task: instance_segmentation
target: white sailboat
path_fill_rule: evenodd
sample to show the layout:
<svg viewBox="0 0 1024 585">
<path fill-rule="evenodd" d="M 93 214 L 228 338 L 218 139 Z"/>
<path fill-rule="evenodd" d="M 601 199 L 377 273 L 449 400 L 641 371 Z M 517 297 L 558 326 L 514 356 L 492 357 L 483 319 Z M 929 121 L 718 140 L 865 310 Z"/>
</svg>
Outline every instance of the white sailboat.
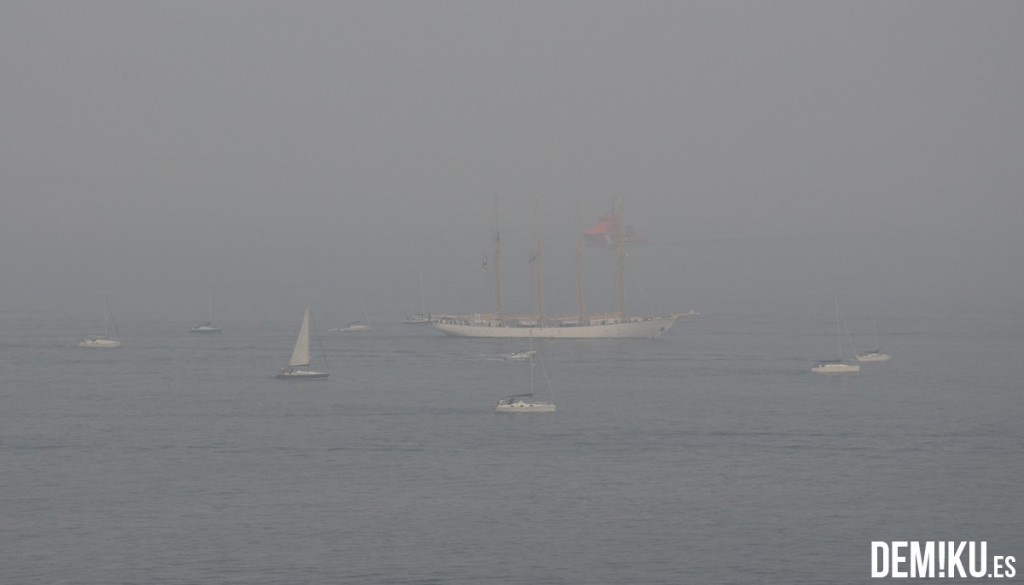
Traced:
<svg viewBox="0 0 1024 585">
<path fill-rule="evenodd" d="M 532 348 L 531 342 L 531 350 L 527 352 L 530 366 L 530 392 L 512 395 L 505 398 L 499 399 L 494 409 L 494 413 L 552 413 L 556 411 L 556 406 L 553 401 L 540 401 L 534 400 L 534 362 L 533 357 L 535 353 Z M 551 385 L 545 373 L 545 378 L 548 383 L 548 394 L 552 395 Z"/>
<path fill-rule="evenodd" d="M 213 324 L 213 296 L 211 291 L 210 295 L 209 312 L 209 320 L 203 324 L 191 327 L 190 330 L 191 333 L 206 334 L 218 334 L 222 332 L 222 329 Z"/>
<path fill-rule="evenodd" d="M 362 296 L 360 293 L 360 301 L 364 315 L 365 321 L 358 320 L 348 323 L 342 327 L 329 329 L 329 332 L 335 333 L 358 332 L 365 332 L 370 330 L 371 328 L 369 316 L 365 304 L 362 300 Z"/>
<path fill-rule="evenodd" d="M 877 349 L 875 350 L 869 350 L 864 352 L 860 352 L 855 355 L 855 359 L 860 362 L 883 362 L 891 360 L 891 355 L 884 353 Z"/>
<path fill-rule="evenodd" d="M 418 314 L 406 317 L 404 321 L 405 324 L 429 324 L 431 321 L 431 315 L 426 311 L 424 299 L 422 273 L 419 276 L 419 286 L 421 310 Z"/>
<path fill-rule="evenodd" d="M 370 326 L 360 321 L 355 321 L 349 323 L 342 327 L 336 328 L 332 328 L 328 331 L 335 333 L 340 332 L 365 332 L 370 330 Z"/>
<path fill-rule="evenodd" d="M 556 407 L 553 403 L 537 401 L 533 401 L 533 393 L 525 393 L 509 396 L 499 400 L 494 410 L 497 413 L 552 413 L 556 411 Z"/>
<path fill-rule="evenodd" d="M 680 317 L 697 314 L 692 310 L 687 313 L 676 313 L 666 316 L 627 316 L 625 304 L 624 264 L 625 260 L 624 235 L 621 231 L 618 240 L 618 288 L 619 312 L 602 315 L 586 315 L 584 311 L 582 280 L 582 241 L 577 210 L 577 273 L 578 315 L 545 318 L 541 270 L 541 249 L 539 225 L 539 201 L 535 206 L 535 245 L 531 260 L 535 265 L 537 288 L 538 311 L 536 315 L 525 317 L 506 316 L 504 312 L 500 268 L 500 231 L 497 227 L 498 223 L 497 201 L 495 201 L 494 215 L 496 228 L 494 258 L 495 282 L 497 305 L 495 314 L 453 315 L 435 316 L 431 323 L 435 328 L 449 335 L 466 337 L 499 338 L 525 338 L 530 337 L 560 339 L 599 338 L 654 338 L 666 332 Z"/>
<path fill-rule="evenodd" d="M 93 335 L 85 337 L 78 342 L 78 347 L 87 348 L 117 348 L 122 346 L 122 342 L 119 338 L 119 333 L 111 311 L 107 303 L 107 314 L 104 318 L 103 325 L 104 330 L 103 335 Z M 113 338 L 109 336 L 108 324 L 113 327 L 115 334 Z"/>
<path fill-rule="evenodd" d="M 330 373 L 316 371 L 308 369 L 311 362 L 310 347 L 310 309 L 306 307 L 301 327 L 288 366 L 279 371 L 275 378 L 284 379 L 320 379 L 327 378 Z M 326 356 L 324 358 L 326 364 Z"/>
<path fill-rule="evenodd" d="M 811 372 L 828 374 L 839 373 L 854 373 L 859 372 L 861 366 L 843 362 L 842 357 L 840 318 L 838 299 L 836 299 L 837 347 L 838 345 L 838 359 L 834 360 L 824 360 L 820 362 L 815 366 L 811 368 Z"/>
<path fill-rule="evenodd" d="M 884 353 L 879 349 L 873 349 L 862 352 L 855 352 L 855 359 L 859 362 L 883 362 L 891 360 L 891 355 Z M 877 323 L 873 321 L 875 332 L 875 339 L 877 345 Z"/>
<path fill-rule="evenodd" d="M 118 339 L 110 338 L 106 336 L 89 336 L 84 338 L 78 343 L 78 347 L 87 348 L 117 348 L 122 346 L 122 342 Z"/>
</svg>

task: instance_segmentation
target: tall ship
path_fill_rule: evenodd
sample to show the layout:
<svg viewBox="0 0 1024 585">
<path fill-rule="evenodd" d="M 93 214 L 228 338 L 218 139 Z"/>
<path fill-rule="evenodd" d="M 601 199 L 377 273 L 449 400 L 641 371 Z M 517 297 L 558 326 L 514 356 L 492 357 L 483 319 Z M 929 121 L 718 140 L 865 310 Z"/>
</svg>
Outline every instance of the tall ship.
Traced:
<svg viewBox="0 0 1024 585">
<path fill-rule="evenodd" d="M 544 311 L 544 299 L 541 272 L 541 248 L 538 200 L 535 204 L 535 243 L 531 261 L 535 264 L 538 306 L 536 316 L 507 316 L 504 311 L 500 268 L 501 248 L 497 203 L 494 212 L 495 219 L 494 260 L 496 300 L 496 312 L 491 314 L 457 315 L 435 315 L 432 324 L 435 328 L 449 335 L 466 337 L 489 338 L 547 338 L 578 339 L 605 338 L 655 338 L 668 330 L 681 317 L 695 314 L 692 310 L 687 313 L 675 313 L 665 316 L 631 316 L 626 313 L 624 272 L 625 254 L 624 229 L 620 220 L 617 241 L 617 260 L 618 312 L 599 315 L 587 315 L 584 310 L 582 265 L 583 249 L 582 233 L 579 224 L 579 211 L 577 206 L 577 235 L 576 254 L 578 309 L 576 316 L 546 317 Z M 616 216 L 622 218 L 622 204 L 618 203 Z"/>
</svg>

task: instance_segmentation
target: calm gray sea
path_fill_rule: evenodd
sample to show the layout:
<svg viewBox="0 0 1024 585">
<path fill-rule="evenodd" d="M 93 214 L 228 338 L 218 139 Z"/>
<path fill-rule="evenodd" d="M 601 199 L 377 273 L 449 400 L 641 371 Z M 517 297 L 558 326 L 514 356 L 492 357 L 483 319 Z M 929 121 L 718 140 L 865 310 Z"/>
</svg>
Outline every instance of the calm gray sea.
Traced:
<svg viewBox="0 0 1024 585">
<path fill-rule="evenodd" d="M 835 354 L 835 322 L 778 314 L 702 315 L 684 320 L 660 340 L 536 341 L 559 408 L 554 415 L 494 415 L 496 398 L 528 388 L 528 365 L 495 360 L 496 354 L 525 348 L 521 342 L 450 339 L 426 327 L 378 322 L 369 333 L 338 335 L 319 328 L 332 375 L 327 381 L 289 382 L 272 378 L 289 357 L 302 307 L 264 321 L 223 321 L 224 335 L 189 335 L 189 321 L 143 321 L 121 325 L 125 347 L 113 351 L 75 348 L 83 323 L 5 315 L 0 326 L 0 582 L 7 584 L 376 583 L 412 584 L 857 583 L 869 581 L 871 540 L 985 540 L 991 553 L 1024 557 L 1021 482 L 1024 477 L 1024 333 L 1019 322 L 977 313 L 881 316 L 877 344 L 895 356 L 886 364 L 864 364 L 858 375 L 828 377 L 808 371 L 817 359 Z M 877 339 L 861 330 L 854 338 L 865 349 Z"/>
</svg>

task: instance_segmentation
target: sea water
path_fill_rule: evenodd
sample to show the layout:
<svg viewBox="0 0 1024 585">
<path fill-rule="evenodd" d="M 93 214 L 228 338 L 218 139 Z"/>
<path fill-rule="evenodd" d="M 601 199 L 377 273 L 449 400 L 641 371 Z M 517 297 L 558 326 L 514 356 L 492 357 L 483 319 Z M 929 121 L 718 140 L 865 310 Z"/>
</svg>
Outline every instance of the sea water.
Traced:
<svg viewBox="0 0 1024 585">
<path fill-rule="evenodd" d="M 223 335 L 189 335 L 190 322 L 151 319 L 123 327 L 124 348 L 107 350 L 77 349 L 75 332 L 61 318 L 3 316 L 0 347 L 0 582 L 13 584 L 264 583 L 542 584 L 547 583 L 856 583 L 870 580 L 870 542 L 898 540 L 986 540 L 991 554 L 1024 556 L 1022 529 L 1024 331 L 1000 314 L 899 314 L 879 324 L 878 347 L 894 356 L 888 363 L 862 364 L 860 374 L 826 376 L 809 372 L 817 359 L 834 357 L 835 327 L 825 319 L 812 328 L 791 313 L 688 316 L 659 340 L 538 340 L 537 395 L 548 399 L 549 384 L 559 411 L 544 415 L 495 415 L 497 398 L 529 390 L 529 364 L 493 358 L 526 347 L 522 341 L 447 338 L 429 327 L 377 322 L 369 332 L 339 335 L 318 332 L 331 376 L 325 381 L 281 381 L 273 375 L 287 361 L 298 325 L 284 316 L 223 322 Z"/>
</svg>

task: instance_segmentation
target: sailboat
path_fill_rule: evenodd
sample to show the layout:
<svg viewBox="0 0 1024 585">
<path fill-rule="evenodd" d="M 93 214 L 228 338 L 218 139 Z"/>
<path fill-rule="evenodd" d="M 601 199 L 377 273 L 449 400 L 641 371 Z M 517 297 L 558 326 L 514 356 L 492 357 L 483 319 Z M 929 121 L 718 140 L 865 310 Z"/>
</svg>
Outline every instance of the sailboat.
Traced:
<svg viewBox="0 0 1024 585">
<path fill-rule="evenodd" d="M 213 324 L 213 296 L 211 291 L 210 296 L 209 320 L 203 324 L 191 327 L 190 330 L 191 333 L 201 333 L 218 334 L 222 332 L 222 329 Z"/>
<path fill-rule="evenodd" d="M 404 321 L 405 324 L 429 324 L 431 320 L 431 315 L 426 311 L 425 306 L 423 290 L 423 283 L 422 274 L 420 274 L 419 278 L 420 298 L 421 310 L 418 314 L 406 317 Z"/>
<path fill-rule="evenodd" d="M 534 362 L 533 357 L 535 352 L 532 349 L 532 337 L 531 340 L 531 348 L 529 352 L 530 376 L 530 392 L 526 393 L 511 395 L 505 398 L 499 399 L 493 412 L 500 413 L 551 413 L 556 411 L 556 407 L 553 401 L 538 401 L 534 400 Z M 548 380 L 549 394 L 553 394 L 551 389 L 550 380 Z"/>
<path fill-rule="evenodd" d="M 502 359 L 512 361 L 522 361 L 530 359 L 536 354 L 536 351 L 531 349 L 527 351 L 519 351 L 503 354 L 501 355 Z"/>
<path fill-rule="evenodd" d="M 284 379 L 320 379 L 327 378 L 330 373 L 316 371 L 308 369 L 311 361 L 310 350 L 310 310 L 307 306 L 298 336 L 288 366 L 279 371 L 275 378 Z M 326 356 L 324 358 L 326 364 Z"/>
<path fill-rule="evenodd" d="M 107 314 L 104 318 L 103 325 L 104 332 L 103 335 L 94 335 L 85 337 L 78 343 L 78 347 L 87 348 L 117 348 L 122 346 L 116 324 L 113 319 L 112 311 L 107 303 Z M 115 334 L 113 338 L 109 336 L 108 323 L 113 327 Z"/>
<path fill-rule="evenodd" d="M 369 317 L 365 304 L 362 300 L 362 295 L 360 295 L 360 301 L 365 319 L 365 322 L 359 320 L 347 323 L 346 325 L 342 327 L 329 329 L 329 332 L 335 333 L 338 332 L 365 332 L 371 329 Z"/>
<path fill-rule="evenodd" d="M 855 359 L 859 362 L 883 362 L 891 360 L 891 355 L 882 352 L 878 349 L 873 349 L 867 351 L 855 353 Z M 877 323 L 873 321 L 875 329 L 875 338 L 877 344 Z"/>
<path fill-rule="evenodd" d="M 600 315 L 586 315 L 584 311 L 582 265 L 583 246 L 579 222 L 579 208 L 577 204 L 577 237 L 576 251 L 578 306 L 578 315 L 546 318 L 544 314 L 544 301 L 541 277 L 541 246 L 539 224 L 539 201 L 535 202 L 535 243 L 530 262 L 535 263 L 538 310 L 536 315 L 524 317 L 508 316 L 504 314 L 500 267 L 501 250 L 497 203 L 495 199 L 494 216 L 496 229 L 494 255 L 495 285 L 497 300 L 495 314 L 453 315 L 434 316 L 432 324 L 436 329 L 453 336 L 485 338 L 522 338 L 526 337 L 564 339 L 597 338 L 652 338 L 664 334 L 680 317 L 697 314 L 692 310 L 687 313 L 676 313 L 666 316 L 627 316 L 625 305 L 624 263 L 625 259 L 625 237 L 620 220 L 617 247 L 618 288 L 619 310 L 615 313 Z M 621 219 L 622 207 L 620 202 L 618 214 Z"/>
<path fill-rule="evenodd" d="M 838 299 L 836 299 L 837 347 L 838 345 L 838 359 L 834 360 L 824 360 L 815 366 L 811 368 L 811 372 L 828 374 L 835 373 L 854 373 L 859 372 L 861 366 L 853 364 L 843 363 L 842 356 L 840 317 Z"/>
<path fill-rule="evenodd" d="M 855 359 L 860 362 L 883 362 L 891 360 L 891 355 L 883 353 L 879 350 L 875 349 L 876 350 L 870 350 L 863 352 L 859 352 L 855 355 Z"/>
<path fill-rule="evenodd" d="M 355 321 L 349 323 L 342 327 L 338 328 L 332 328 L 328 331 L 333 332 L 364 332 L 370 330 L 370 326 L 366 324 L 361 321 Z"/>
</svg>

